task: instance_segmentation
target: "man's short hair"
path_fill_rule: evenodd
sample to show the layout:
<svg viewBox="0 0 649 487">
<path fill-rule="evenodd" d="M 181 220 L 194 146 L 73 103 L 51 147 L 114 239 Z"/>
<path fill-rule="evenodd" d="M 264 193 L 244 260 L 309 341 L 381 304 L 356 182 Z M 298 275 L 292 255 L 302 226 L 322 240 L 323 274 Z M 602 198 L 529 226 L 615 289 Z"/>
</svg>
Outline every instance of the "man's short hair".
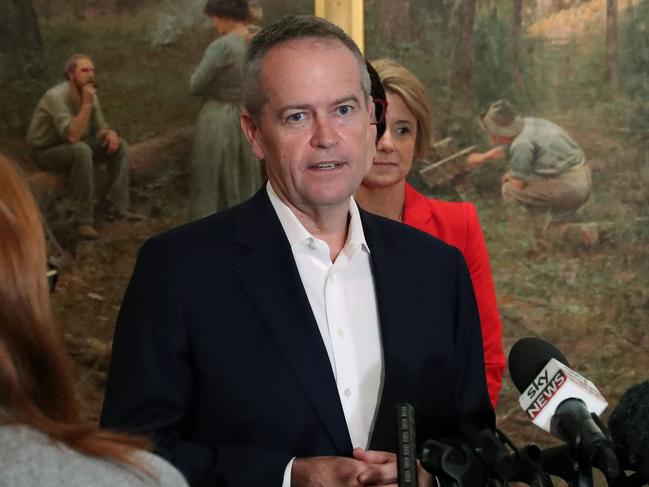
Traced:
<svg viewBox="0 0 649 487">
<path fill-rule="evenodd" d="M 247 21 L 250 15 L 249 4 L 247 0 L 208 0 L 204 7 L 203 11 L 205 15 L 231 19 L 238 21 Z"/>
<path fill-rule="evenodd" d="M 88 55 L 81 53 L 76 53 L 69 57 L 65 63 L 64 68 L 64 75 L 66 79 L 68 79 L 68 75 L 76 70 L 78 62 L 82 59 L 86 59 L 92 62 L 92 59 Z"/>
<path fill-rule="evenodd" d="M 253 118 L 257 118 L 266 99 L 261 88 L 261 74 L 264 58 L 271 48 L 288 41 L 302 39 L 311 39 L 324 42 L 339 41 L 353 54 L 358 63 L 362 90 L 368 100 L 370 93 L 370 81 L 363 54 L 353 40 L 341 29 L 323 18 L 307 15 L 287 16 L 275 23 L 263 29 L 253 37 L 247 49 L 243 70 L 243 104 Z"/>
</svg>

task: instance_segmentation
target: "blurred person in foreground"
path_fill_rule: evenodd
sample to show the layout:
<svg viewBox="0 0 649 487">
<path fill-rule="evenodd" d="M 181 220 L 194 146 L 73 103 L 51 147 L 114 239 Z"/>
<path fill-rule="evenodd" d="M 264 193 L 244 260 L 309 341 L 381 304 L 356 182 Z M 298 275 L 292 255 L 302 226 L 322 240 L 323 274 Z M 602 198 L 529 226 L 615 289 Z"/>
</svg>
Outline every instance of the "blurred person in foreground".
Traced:
<svg viewBox="0 0 649 487">
<path fill-rule="evenodd" d="M 449 202 L 426 197 L 415 190 L 406 180 L 415 159 L 424 160 L 430 146 L 432 127 L 431 109 L 425 87 L 411 72 L 397 62 L 387 59 L 381 59 L 372 63 L 377 72 L 387 96 L 386 131 L 377 143 L 377 152 L 371 168 L 363 180 L 354 197 L 363 209 L 412 226 L 458 248 L 463 254 L 468 266 L 476 296 L 481 322 L 487 383 L 492 404 L 496 408 L 505 366 L 501 324 L 485 241 L 475 206 L 467 202 L 463 203 Z"/>
<path fill-rule="evenodd" d="M 577 211 L 588 199 L 591 193 L 591 173 L 582 149 L 561 127 L 550 121 L 541 118 L 521 117 L 510 103 L 504 100 L 499 100 L 491 104 L 482 121 L 483 126 L 495 147 L 485 153 L 472 153 L 467 158 L 468 165 L 479 166 L 488 160 L 509 159 L 511 170 L 502 176 L 502 194 L 505 202 L 515 202 L 528 209 L 550 212 L 551 221 L 559 223 L 574 219 Z"/>
<path fill-rule="evenodd" d="M 22 176 L 13 164 L 0 153 L 0 485 L 15 486 L 154 486 L 183 487 L 187 485 L 181 475 L 165 461 L 140 449 L 147 447 L 148 441 L 102 430 L 81 420 L 73 383 L 70 361 L 64 350 L 64 345 L 51 315 L 46 269 L 46 255 L 40 215 L 35 202 Z"/>
<path fill-rule="evenodd" d="M 148 240 L 141 250 L 118 317 L 101 424 L 152 436 L 159 451 L 183 472 L 192 486 L 334 486 L 395 485 L 397 481 L 395 420 L 397 402 L 409 401 L 417 412 L 419 440 L 451 434 L 472 436 L 478 430 L 493 427 L 494 417 L 486 386 L 479 318 L 468 271 L 460 251 L 415 229 L 360 210 L 352 197 L 373 161 L 377 134 L 368 73 L 360 50 L 343 31 L 326 20 L 311 16 L 289 16 L 264 29 L 251 39 L 244 66 L 244 109 L 240 123 L 257 159 L 265 161 L 269 179 L 251 199 L 228 210 L 188 224 Z M 420 470 L 421 487 L 433 485 L 430 475 Z"/>
<path fill-rule="evenodd" d="M 99 237 L 94 225 L 95 201 L 95 181 L 94 170 L 95 164 L 105 164 L 108 176 L 106 188 L 98 207 L 110 219 L 120 218 L 141 219 L 140 215 L 130 212 L 129 181 L 129 168 L 126 141 L 118 136 L 117 132 L 106 124 L 98 99 L 94 65 L 92 59 L 84 54 L 75 54 L 66 61 L 64 71 L 66 80 L 48 90 L 37 104 L 29 126 L 26 139 L 32 148 L 37 163 L 45 170 L 66 174 L 68 178 L 67 185 L 69 195 L 75 206 L 75 220 L 78 237 L 90 240 Z"/>
<path fill-rule="evenodd" d="M 259 17 L 252 20 L 248 0 L 208 0 L 203 11 L 209 18 L 220 36 L 210 44 L 190 80 L 190 92 L 203 98 L 203 103 L 196 125 L 196 133 L 191 157 L 190 174 L 190 219 L 195 220 L 239 203 L 253 195 L 261 184 L 261 166 L 252 153 L 240 128 L 241 72 L 246 44 L 253 34 L 250 29 L 250 20 L 260 21 Z"/>
</svg>

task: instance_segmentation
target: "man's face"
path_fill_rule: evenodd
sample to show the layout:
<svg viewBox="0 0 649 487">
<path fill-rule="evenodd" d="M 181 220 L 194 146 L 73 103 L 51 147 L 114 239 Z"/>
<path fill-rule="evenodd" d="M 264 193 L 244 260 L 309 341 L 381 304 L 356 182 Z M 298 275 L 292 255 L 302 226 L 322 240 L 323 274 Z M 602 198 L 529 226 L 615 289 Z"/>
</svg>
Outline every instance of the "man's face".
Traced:
<svg viewBox="0 0 649 487">
<path fill-rule="evenodd" d="M 351 52 L 337 40 L 300 39 L 283 43 L 272 48 L 264 59 L 261 77 L 263 93 L 267 99 L 256 122 L 246 113 L 242 116 L 242 125 L 257 158 L 265 160 L 268 176 L 276 192 L 288 206 L 307 214 L 329 206 L 347 205 L 348 198 L 354 193 L 371 164 L 375 150 L 376 127 L 371 124 L 372 103 L 368 104 L 362 89 L 358 62 Z"/>
<path fill-rule="evenodd" d="M 91 60 L 86 58 L 82 58 L 77 61 L 76 67 L 74 71 L 68 75 L 70 79 L 75 85 L 78 89 L 82 89 L 84 85 L 91 84 L 95 84 L 95 71 L 94 66 Z"/>
<path fill-rule="evenodd" d="M 510 145 L 515 137 L 504 136 L 498 135 L 491 135 L 491 137 L 492 145 L 497 146 Z"/>
</svg>

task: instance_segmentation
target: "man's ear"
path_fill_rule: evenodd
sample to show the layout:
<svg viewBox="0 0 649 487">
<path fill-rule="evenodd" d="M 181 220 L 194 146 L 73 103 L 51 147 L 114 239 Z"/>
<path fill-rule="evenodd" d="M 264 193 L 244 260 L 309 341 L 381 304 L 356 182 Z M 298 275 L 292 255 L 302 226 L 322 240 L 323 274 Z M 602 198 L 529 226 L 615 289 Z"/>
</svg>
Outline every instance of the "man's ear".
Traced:
<svg viewBox="0 0 649 487">
<path fill-rule="evenodd" d="M 257 123 L 248 111 L 245 109 L 241 112 L 240 121 L 241 128 L 248 141 L 255 156 L 258 160 L 265 160 L 265 153 L 261 140 L 261 132 Z"/>
</svg>

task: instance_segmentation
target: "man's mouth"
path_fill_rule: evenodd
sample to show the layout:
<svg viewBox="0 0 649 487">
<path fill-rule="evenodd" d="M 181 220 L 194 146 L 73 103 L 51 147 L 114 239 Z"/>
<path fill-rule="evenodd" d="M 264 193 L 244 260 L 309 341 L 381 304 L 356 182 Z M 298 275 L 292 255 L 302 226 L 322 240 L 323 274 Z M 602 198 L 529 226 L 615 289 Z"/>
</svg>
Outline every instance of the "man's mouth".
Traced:
<svg viewBox="0 0 649 487">
<path fill-rule="evenodd" d="M 342 166 L 342 162 L 322 162 L 310 166 L 311 169 L 322 170 L 332 170 Z"/>
</svg>

